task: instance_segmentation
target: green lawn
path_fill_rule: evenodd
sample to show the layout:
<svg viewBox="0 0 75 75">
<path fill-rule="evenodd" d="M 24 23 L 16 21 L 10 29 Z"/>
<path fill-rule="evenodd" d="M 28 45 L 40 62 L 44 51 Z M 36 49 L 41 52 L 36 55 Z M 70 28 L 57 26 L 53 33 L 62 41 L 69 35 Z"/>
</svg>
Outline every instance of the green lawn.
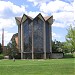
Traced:
<svg viewBox="0 0 75 75">
<path fill-rule="evenodd" d="M 16 60 L 14 63 L 13 60 L 0 60 L 0 75 L 75 75 L 75 58 L 69 58 L 71 59 L 67 58 L 69 59 L 56 59 L 42 60 Z"/>
</svg>

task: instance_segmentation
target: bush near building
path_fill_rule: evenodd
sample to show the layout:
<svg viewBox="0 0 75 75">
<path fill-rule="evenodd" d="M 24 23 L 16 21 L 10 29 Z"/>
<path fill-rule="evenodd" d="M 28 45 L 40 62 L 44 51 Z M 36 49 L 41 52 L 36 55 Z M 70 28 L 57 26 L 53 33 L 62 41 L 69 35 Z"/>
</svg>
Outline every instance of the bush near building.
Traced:
<svg viewBox="0 0 75 75">
<path fill-rule="evenodd" d="M 0 54 L 0 59 L 4 59 L 4 55 L 2 54 Z"/>
</svg>

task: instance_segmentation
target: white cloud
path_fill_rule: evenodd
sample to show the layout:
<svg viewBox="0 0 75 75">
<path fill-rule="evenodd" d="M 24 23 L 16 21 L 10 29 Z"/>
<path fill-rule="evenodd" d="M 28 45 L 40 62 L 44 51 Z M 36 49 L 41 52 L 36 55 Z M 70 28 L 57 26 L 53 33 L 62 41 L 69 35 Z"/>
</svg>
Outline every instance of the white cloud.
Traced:
<svg viewBox="0 0 75 75">
<path fill-rule="evenodd" d="M 40 13 L 38 12 L 33 12 L 32 11 L 28 12 L 27 16 L 28 15 L 34 18 L 35 17 Z"/>
<path fill-rule="evenodd" d="M 59 11 L 57 10 L 66 11 L 73 11 L 73 1 L 69 0 L 65 1 L 67 0 L 62 1 L 60 0 L 28 0 L 28 1 L 33 3 L 35 7 L 36 6 L 39 6 L 41 12 L 42 11 L 46 13 L 49 13 Z M 71 3 L 68 3 L 69 2 Z"/>
<path fill-rule="evenodd" d="M 58 22 L 54 22 L 52 26 L 57 27 L 61 27 L 62 28 L 66 27 L 66 25 Z"/>
<path fill-rule="evenodd" d="M 0 1 L 0 30 L 1 28 L 12 27 L 16 25 L 14 17 L 17 16 L 22 16 L 23 14 L 24 13 L 32 17 L 34 17 L 39 13 L 41 12 L 43 16 L 45 16 L 49 14 L 53 14 L 53 16 L 55 20 L 54 24 L 53 25 L 53 26 L 60 27 L 64 28 L 65 27 L 71 24 L 73 21 L 74 16 L 75 16 L 74 12 L 75 8 L 73 11 L 73 3 L 67 3 L 63 1 L 58 0 L 54 1 L 56 0 L 28 0 L 29 2 L 33 2 L 35 6 L 39 7 L 39 10 L 34 12 L 33 10 L 33 12 L 31 11 L 27 12 L 26 7 L 27 6 L 22 5 L 20 6 L 16 5 L 9 1 L 5 2 L 7 1 Z M 9 42 L 13 34 L 14 33 L 10 33 L 7 31 L 5 31 L 5 45 Z M 58 34 L 54 33 L 52 34 L 53 38 L 53 39 L 58 38 L 60 39 L 62 37 Z M 1 30 L 0 32 L 0 40 L 1 38 Z M 11 13 L 12 16 L 8 16 L 11 15 L 8 13 Z"/>
<path fill-rule="evenodd" d="M 25 11 L 25 6 L 21 5 L 22 6 L 18 6 L 14 4 L 9 1 L 5 2 L 7 1 L 0 1 L 0 12 L 5 12 L 6 9 L 10 10 L 9 9 L 15 14 L 21 13 L 25 13 L 26 9 Z"/>
<path fill-rule="evenodd" d="M 65 3 L 67 2 L 56 0 L 58 1 L 52 1 L 48 3 L 41 3 L 40 6 L 40 11 L 42 11 L 46 13 L 52 13 L 60 11 L 73 11 L 73 4 Z"/>
<path fill-rule="evenodd" d="M 73 5 L 74 9 L 74 21 L 75 19 L 75 0 L 74 1 Z"/>
<path fill-rule="evenodd" d="M 68 12 L 64 11 L 64 12 L 55 13 L 51 14 L 53 15 L 53 19 L 55 20 L 52 26 L 64 28 L 72 24 L 73 24 L 74 20 L 74 13 L 72 12 Z M 48 14 L 41 12 L 36 12 L 38 11 L 34 12 L 31 11 L 26 14 L 34 18 L 36 16 L 40 13 L 42 13 L 43 16 L 47 16 Z"/>
<path fill-rule="evenodd" d="M 74 9 L 73 4 L 73 2 L 69 3 L 63 1 L 57 0 L 55 1 L 51 1 L 48 3 L 41 3 L 39 7 L 40 8 L 40 12 L 41 11 L 48 14 L 52 14 L 54 19 L 55 19 L 55 23 L 54 21 L 53 26 L 58 27 L 64 27 L 62 28 L 69 26 L 71 24 L 73 24 L 74 20 L 74 12 L 73 7 Z"/>
<path fill-rule="evenodd" d="M 15 16 L 16 17 L 17 16 L 21 16 L 24 14 L 22 13 L 27 13 L 26 8 L 26 7 L 22 5 L 20 6 L 16 5 L 9 1 L 0 1 L 0 42 L 2 42 L 1 38 L 2 40 L 2 33 L 1 29 L 4 28 L 5 29 L 6 28 L 10 29 L 8 28 L 16 26 Z M 12 33 L 11 33 L 7 31 L 5 31 L 5 36 L 4 34 L 5 40 L 4 38 L 5 42 L 5 45 L 9 42 L 13 34 L 13 32 L 16 33 L 14 32 L 16 31 L 12 31 Z"/>
<path fill-rule="evenodd" d="M 15 24 L 15 19 L 14 18 L 6 19 L 0 18 L 0 29 L 5 28 L 7 28 L 15 26 L 16 22 Z"/>
<path fill-rule="evenodd" d="M 64 27 L 62 28 L 69 26 L 71 24 L 73 24 L 74 20 L 74 13 L 72 12 L 61 12 L 57 13 L 53 13 L 53 17 L 55 20 L 54 24 L 53 25 L 53 26 L 58 27 Z"/>
<path fill-rule="evenodd" d="M 36 6 L 42 3 L 50 2 L 52 0 L 28 0 L 29 2 L 33 2 L 34 6 Z"/>
<path fill-rule="evenodd" d="M 9 44 L 10 39 L 11 41 L 12 35 L 15 33 L 10 33 L 7 31 L 4 32 L 4 35 L 5 39 L 4 37 L 5 44 L 6 46 L 8 42 Z"/>
<path fill-rule="evenodd" d="M 10 42 L 12 35 L 15 33 L 9 33 L 8 31 L 4 31 L 4 45 L 6 46 L 8 42 L 9 44 L 9 40 Z M 0 39 L 2 39 L 2 31 L 0 31 Z M 3 41 L 1 40 L 0 40 L 1 43 Z"/>
<path fill-rule="evenodd" d="M 42 12 L 37 12 L 39 11 L 33 12 L 31 11 L 26 14 L 34 18 L 35 17 L 40 13 L 43 15 L 41 16 L 46 16 L 48 15 Z"/>
<path fill-rule="evenodd" d="M 5 28 L 8 27 L 6 28 L 12 27 L 16 25 L 15 18 L 17 16 L 22 16 L 24 14 L 22 13 L 27 13 L 25 6 L 21 5 L 21 6 L 16 5 L 9 1 L 5 2 L 7 1 L 0 1 L 0 30 L 1 28 Z"/>
<path fill-rule="evenodd" d="M 72 12 L 67 12 L 63 11 L 65 12 L 53 13 L 54 19 L 63 21 L 64 20 L 65 22 L 66 18 L 68 20 L 69 18 L 69 21 L 73 19 L 75 17 L 73 15 L 75 14 Z"/>
<path fill-rule="evenodd" d="M 56 38 L 60 39 L 62 37 L 60 35 L 53 32 L 52 33 L 52 40 L 55 40 Z"/>
<path fill-rule="evenodd" d="M 68 0 L 68 2 L 63 1 L 59 0 L 27 0 L 31 2 L 32 2 L 36 5 L 38 5 L 41 12 L 47 15 L 48 14 L 52 14 L 54 19 L 55 19 L 55 21 L 53 25 L 53 26 L 58 27 L 62 27 L 63 28 L 68 26 L 74 22 L 74 12 L 73 7 L 74 9 L 73 4 L 73 0 L 71 3 L 67 3 L 70 1 Z M 28 14 L 31 15 L 32 13 L 33 16 L 37 14 L 35 11 L 35 13 L 31 12 Z"/>
</svg>

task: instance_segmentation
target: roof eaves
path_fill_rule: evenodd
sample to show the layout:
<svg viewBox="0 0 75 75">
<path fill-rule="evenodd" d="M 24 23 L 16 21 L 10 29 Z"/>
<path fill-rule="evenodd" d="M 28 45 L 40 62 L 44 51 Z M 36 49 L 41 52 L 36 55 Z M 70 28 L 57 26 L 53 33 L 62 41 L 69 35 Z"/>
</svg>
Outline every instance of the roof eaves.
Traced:
<svg viewBox="0 0 75 75">
<path fill-rule="evenodd" d="M 27 20 L 27 18 L 31 20 L 33 19 L 33 18 L 25 14 L 23 14 L 21 21 L 22 22 L 24 22 L 23 19 L 25 15 Z"/>
<path fill-rule="evenodd" d="M 15 17 L 15 19 L 19 21 L 20 23 L 21 21 L 21 17 Z"/>
<path fill-rule="evenodd" d="M 49 17 L 46 21 L 47 22 L 50 18 L 51 20 L 51 24 L 53 24 L 53 15 Z"/>
<path fill-rule="evenodd" d="M 19 17 L 15 17 L 15 18 L 17 25 L 20 25 L 21 23 L 21 18 Z"/>
<path fill-rule="evenodd" d="M 45 21 L 46 21 L 52 16 L 46 16 L 45 18 L 44 16 Z"/>
<path fill-rule="evenodd" d="M 49 17 L 46 21 L 47 21 L 51 18 L 53 18 L 53 15 Z"/>
<path fill-rule="evenodd" d="M 33 20 L 39 16 L 40 14 L 44 21 L 46 20 L 44 18 L 41 14 L 40 12 Z"/>
</svg>

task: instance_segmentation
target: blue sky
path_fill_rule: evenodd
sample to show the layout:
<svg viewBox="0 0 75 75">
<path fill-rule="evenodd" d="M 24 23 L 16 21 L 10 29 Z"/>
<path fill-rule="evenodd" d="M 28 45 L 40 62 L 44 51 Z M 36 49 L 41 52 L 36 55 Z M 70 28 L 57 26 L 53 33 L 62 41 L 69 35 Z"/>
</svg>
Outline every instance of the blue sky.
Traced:
<svg viewBox="0 0 75 75">
<path fill-rule="evenodd" d="M 74 11 L 75 11 L 74 7 L 75 3 L 74 0 L 0 0 L 0 42 L 1 44 L 2 34 L 2 28 L 4 28 L 5 32 L 4 30 L 5 36 L 3 37 L 5 37 L 4 41 L 6 42 L 3 44 L 7 45 L 7 44 L 10 40 L 13 34 L 18 32 L 18 28 L 15 20 L 15 17 L 18 16 L 22 17 L 23 14 L 26 14 L 32 17 L 36 17 L 35 16 L 39 14 L 37 13 L 42 13 L 43 16 L 49 16 L 53 15 L 53 17 L 55 20 L 52 26 L 52 37 L 53 41 L 55 39 L 59 41 L 65 41 L 65 37 L 67 33 L 67 28 L 70 27 L 68 26 L 72 24 L 73 27 L 75 25 L 73 25 L 75 18 L 74 19 L 75 15 Z"/>
</svg>

